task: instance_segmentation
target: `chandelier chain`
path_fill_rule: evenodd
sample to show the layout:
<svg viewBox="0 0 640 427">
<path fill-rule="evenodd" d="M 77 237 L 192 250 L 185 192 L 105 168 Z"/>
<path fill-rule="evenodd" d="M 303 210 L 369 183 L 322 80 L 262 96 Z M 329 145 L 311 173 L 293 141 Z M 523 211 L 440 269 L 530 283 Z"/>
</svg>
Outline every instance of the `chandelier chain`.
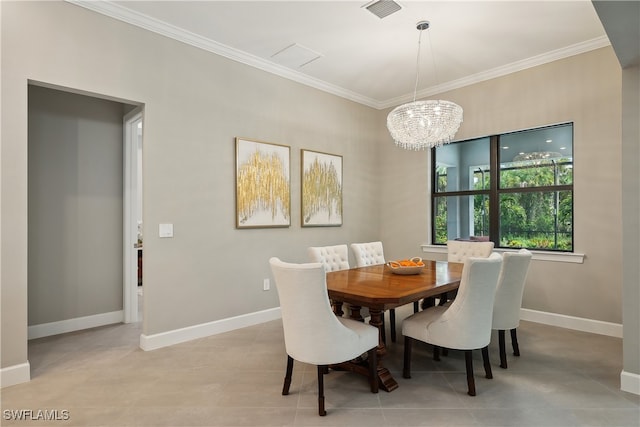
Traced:
<svg viewBox="0 0 640 427">
<path fill-rule="evenodd" d="M 420 30 L 419 32 L 418 49 L 416 63 L 416 76 L 414 90 L 413 102 L 417 101 L 416 100 L 419 81 L 420 58 L 421 48 L 421 39 L 423 30 Z"/>
<path fill-rule="evenodd" d="M 431 34 L 428 34 L 428 38 L 429 48 L 431 53 L 431 57 L 433 66 L 434 74 L 436 85 L 439 85 L 440 83 L 438 76 L 438 72 L 437 70 L 435 54 L 433 48 L 432 39 L 430 35 Z"/>
</svg>

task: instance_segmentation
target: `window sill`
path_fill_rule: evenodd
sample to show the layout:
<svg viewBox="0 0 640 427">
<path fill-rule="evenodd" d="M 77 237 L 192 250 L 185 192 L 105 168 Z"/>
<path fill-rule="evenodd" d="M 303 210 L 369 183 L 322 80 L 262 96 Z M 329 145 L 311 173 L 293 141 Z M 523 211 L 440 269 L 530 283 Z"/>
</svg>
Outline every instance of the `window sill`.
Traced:
<svg viewBox="0 0 640 427">
<path fill-rule="evenodd" d="M 575 263 L 582 264 L 586 255 L 578 253 L 563 252 L 541 251 L 532 250 L 533 260 L 550 261 L 554 262 Z M 433 245 L 423 244 L 421 247 L 423 253 L 446 254 L 448 248 L 444 245 Z M 498 248 L 493 251 L 498 253 L 511 252 L 515 252 L 518 250 L 512 249 L 508 249 Z"/>
</svg>

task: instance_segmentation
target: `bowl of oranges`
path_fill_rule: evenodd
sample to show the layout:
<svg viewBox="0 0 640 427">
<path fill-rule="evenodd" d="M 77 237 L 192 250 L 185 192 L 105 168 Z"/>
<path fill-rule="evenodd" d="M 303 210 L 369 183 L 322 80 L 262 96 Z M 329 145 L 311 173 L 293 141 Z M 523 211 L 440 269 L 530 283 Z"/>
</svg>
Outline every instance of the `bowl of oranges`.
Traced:
<svg viewBox="0 0 640 427">
<path fill-rule="evenodd" d="M 387 265 L 393 273 L 397 274 L 408 275 L 418 274 L 421 272 L 425 265 L 421 257 L 412 257 L 414 258 L 387 262 Z"/>
</svg>

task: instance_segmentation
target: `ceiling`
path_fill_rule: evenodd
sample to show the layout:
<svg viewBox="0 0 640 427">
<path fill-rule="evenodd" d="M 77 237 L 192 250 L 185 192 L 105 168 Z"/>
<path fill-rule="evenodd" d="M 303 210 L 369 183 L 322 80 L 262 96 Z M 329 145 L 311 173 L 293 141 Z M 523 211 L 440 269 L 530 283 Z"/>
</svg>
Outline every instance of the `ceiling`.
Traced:
<svg viewBox="0 0 640 427">
<path fill-rule="evenodd" d="M 69 0 L 67 1 L 276 74 L 379 109 L 391 107 L 412 99 L 416 80 L 416 63 L 420 33 L 416 28 L 416 22 L 430 20 L 430 28 L 422 33 L 419 72 L 418 98 L 474 83 L 609 45 L 609 40 L 590 0 L 552 1 L 414 1 L 398 0 L 400 10 L 383 18 L 376 16 L 365 7 L 370 3 L 365 0 L 355 1 L 103 1 Z"/>
</svg>

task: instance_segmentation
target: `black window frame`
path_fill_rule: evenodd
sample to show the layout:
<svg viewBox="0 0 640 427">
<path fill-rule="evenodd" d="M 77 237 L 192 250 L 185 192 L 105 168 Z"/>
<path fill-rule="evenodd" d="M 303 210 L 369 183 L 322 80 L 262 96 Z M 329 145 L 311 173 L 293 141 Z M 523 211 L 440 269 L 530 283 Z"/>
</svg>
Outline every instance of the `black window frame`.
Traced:
<svg viewBox="0 0 640 427">
<path fill-rule="evenodd" d="M 489 139 L 489 189 L 475 190 L 438 191 L 438 180 L 436 164 L 436 147 L 431 149 L 431 222 L 430 226 L 431 232 L 431 244 L 443 246 L 447 243 L 436 243 L 436 211 L 437 205 L 436 200 L 440 198 L 485 195 L 489 198 L 489 240 L 494 242 L 494 248 L 509 249 L 525 248 L 533 250 L 563 253 L 575 253 L 574 234 L 574 226 L 571 227 L 571 250 L 555 249 L 528 248 L 524 246 L 500 246 L 500 198 L 501 194 L 518 193 L 540 193 L 570 191 L 572 199 L 571 210 L 572 225 L 575 224 L 575 203 L 574 180 L 572 179 L 571 184 L 564 184 L 528 187 L 500 188 L 501 165 L 500 152 L 500 140 L 502 136 L 562 126 L 571 125 L 572 139 L 572 149 L 573 151 L 575 133 L 573 121 L 552 125 L 539 127 L 469 139 L 452 142 L 451 144 L 463 143 L 472 141 Z M 571 164 L 575 172 L 575 162 L 573 154 Z"/>
</svg>

